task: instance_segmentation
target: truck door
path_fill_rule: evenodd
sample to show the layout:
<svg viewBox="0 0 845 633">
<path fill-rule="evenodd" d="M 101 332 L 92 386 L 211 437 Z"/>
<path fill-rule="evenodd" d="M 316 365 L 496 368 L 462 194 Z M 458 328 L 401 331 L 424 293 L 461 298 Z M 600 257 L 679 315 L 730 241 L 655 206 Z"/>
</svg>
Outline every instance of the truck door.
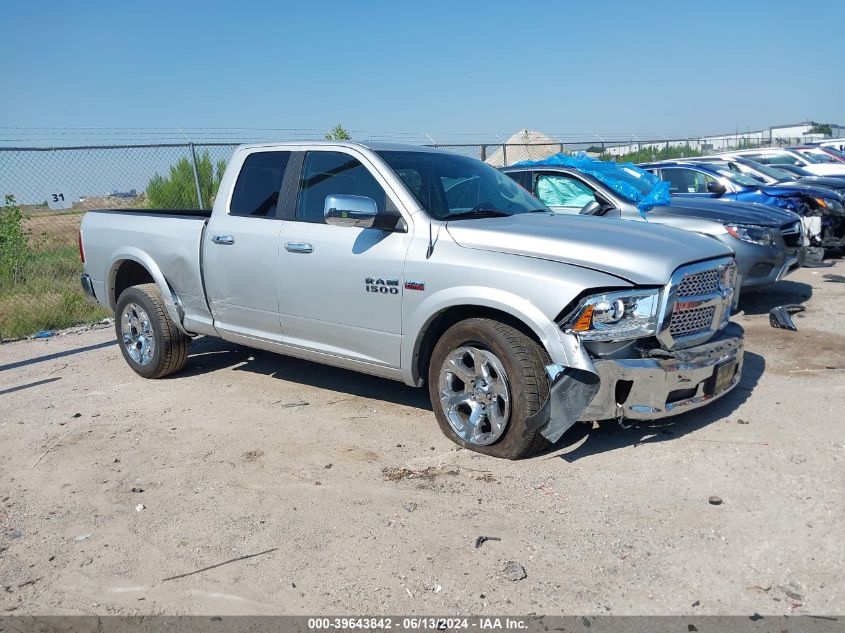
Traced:
<svg viewBox="0 0 845 633">
<path fill-rule="evenodd" d="M 399 213 L 380 176 L 362 162 L 365 158 L 349 150 L 306 152 L 303 158 L 296 203 L 282 224 L 278 274 L 279 306 L 284 343 L 322 352 L 395 368 L 399 368 L 404 261 L 410 241 L 407 225 L 401 219 L 395 230 L 326 225 L 323 214 L 326 196 L 338 194 L 364 196 L 375 199 L 380 212 Z"/>
<path fill-rule="evenodd" d="M 284 177 L 292 153 L 285 151 L 255 151 L 246 156 L 225 211 L 215 210 L 206 229 L 203 250 L 203 267 L 206 293 L 218 331 L 279 342 L 281 338 L 278 304 L 278 289 L 276 275 L 279 258 L 279 237 L 282 223 L 278 213 L 280 195 L 284 188 Z"/>
</svg>

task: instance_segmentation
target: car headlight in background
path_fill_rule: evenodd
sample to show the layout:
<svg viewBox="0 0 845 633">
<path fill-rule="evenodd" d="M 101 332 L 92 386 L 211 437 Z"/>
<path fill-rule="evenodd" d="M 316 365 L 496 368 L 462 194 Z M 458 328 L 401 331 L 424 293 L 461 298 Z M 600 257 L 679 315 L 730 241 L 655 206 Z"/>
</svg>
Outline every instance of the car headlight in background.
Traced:
<svg viewBox="0 0 845 633">
<path fill-rule="evenodd" d="M 648 290 L 627 290 L 594 295 L 586 299 L 563 325 L 565 330 L 576 334 L 584 340 L 618 340 L 639 338 L 656 334 L 660 289 L 650 289 Z"/>
<path fill-rule="evenodd" d="M 841 211 L 845 210 L 845 206 L 843 206 L 842 202 L 836 199 L 832 198 L 813 198 L 820 207 L 834 211 Z"/>
<path fill-rule="evenodd" d="M 763 245 L 770 245 L 774 243 L 770 228 L 756 225 L 734 224 L 724 224 L 725 228 L 730 235 L 739 240 L 751 243 Z"/>
</svg>

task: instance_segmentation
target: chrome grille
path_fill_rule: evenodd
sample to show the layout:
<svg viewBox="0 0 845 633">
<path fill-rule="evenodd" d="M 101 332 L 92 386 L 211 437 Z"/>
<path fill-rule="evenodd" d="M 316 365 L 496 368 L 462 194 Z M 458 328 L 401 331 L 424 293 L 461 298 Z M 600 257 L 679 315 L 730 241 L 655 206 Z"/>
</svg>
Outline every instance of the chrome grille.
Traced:
<svg viewBox="0 0 845 633">
<path fill-rule="evenodd" d="M 686 297 L 710 294 L 719 292 L 720 271 L 717 269 L 685 275 L 677 288 L 676 297 Z"/>
<path fill-rule="evenodd" d="M 715 307 L 709 306 L 687 310 L 675 311 L 672 315 L 670 325 L 670 334 L 674 338 L 686 336 L 706 331 L 712 329 L 715 312 Z"/>
<path fill-rule="evenodd" d="M 731 258 L 722 258 L 684 266 L 675 271 L 672 276 L 662 317 L 658 329 L 657 339 L 665 349 L 680 349 L 698 344 L 708 339 L 727 324 L 730 314 L 736 280 L 736 266 Z"/>
</svg>

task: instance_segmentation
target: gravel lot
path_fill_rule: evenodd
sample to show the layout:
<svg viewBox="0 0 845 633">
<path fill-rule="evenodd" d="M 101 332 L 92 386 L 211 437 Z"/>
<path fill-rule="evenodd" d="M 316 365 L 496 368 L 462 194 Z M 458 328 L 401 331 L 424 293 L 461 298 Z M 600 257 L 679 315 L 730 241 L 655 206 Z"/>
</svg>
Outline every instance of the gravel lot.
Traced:
<svg viewBox="0 0 845 633">
<path fill-rule="evenodd" d="M 207 339 L 196 341 L 186 370 L 168 380 L 144 381 L 124 364 L 110 328 L 64 333 L 53 338 L 0 345 L 0 614 L 478 613 L 681 614 L 829 614 L 845 612 L 845 429 L 845 266 L 802 270 L 770 290 L 744 298 L 738 321 L 747 329 L 746 371 L 741 386 L 714 406 L 655 425 L 623 430 L 613 422 L 573 427 L 551 453 L 523 462 L 500 461 L 457 449 L 438 430 L 423 390 Z M 768 327 L 768 308 L 797 302 L 807 305 L 795 333 Z M 475 546 L 479 535 L 497 538 Z"/>
</svg>

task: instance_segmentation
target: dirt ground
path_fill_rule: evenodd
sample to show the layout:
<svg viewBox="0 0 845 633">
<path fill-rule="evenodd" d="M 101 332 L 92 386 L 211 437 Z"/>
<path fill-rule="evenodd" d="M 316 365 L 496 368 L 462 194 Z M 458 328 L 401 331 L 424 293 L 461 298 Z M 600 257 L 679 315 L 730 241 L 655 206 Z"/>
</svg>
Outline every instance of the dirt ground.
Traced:
<svg viewBox="0 0 845 633">
<path fill-rule="evenodd" d="M 747 360 L 741 386 L 713 406 L 652 426 L 624 430 L 612 422 L 574 427 L 549 454 L 521 462 L 501 461 L 458 449 L 440 434 L 423 390 L 208 339 L 195 341 L 186 370 L 168 380 L 144 381 L 123 362 L 110 327 L 0 345 L 0 614 L 343 614 L 347 613 L 606 614 L 832 614 L 845 612 L 845 313 L 845 262 L 831 268 L 805 269 L 767 291 L 744 298 L 738 320 L 747 330 Z M 807 311 L 796 319 L 798 332 L 772 329 L 766 311 L 782 303 L 805 303 Z M 478 536 L 496 537 L 477 546 Z"/>
</svg>

